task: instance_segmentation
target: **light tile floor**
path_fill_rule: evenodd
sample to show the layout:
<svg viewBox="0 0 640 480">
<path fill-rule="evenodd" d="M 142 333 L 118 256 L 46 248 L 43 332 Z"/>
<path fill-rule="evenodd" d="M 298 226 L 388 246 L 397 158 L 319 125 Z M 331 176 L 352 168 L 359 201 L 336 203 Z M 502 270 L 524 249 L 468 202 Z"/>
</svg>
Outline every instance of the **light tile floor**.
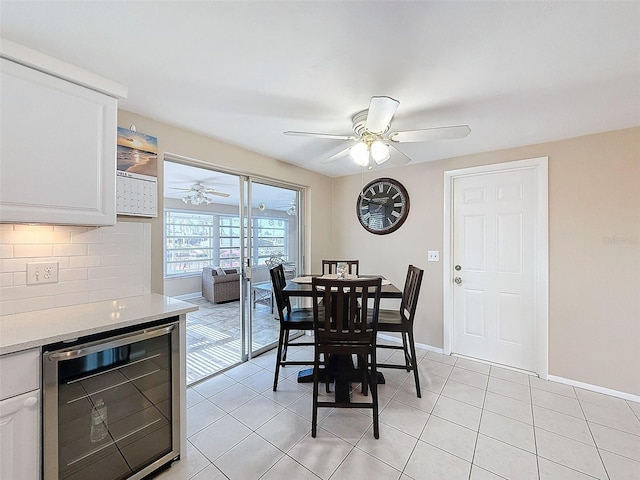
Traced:
<svg viewBox="0 0 640 480">
<path fill-rule="evenodd" d="M 387 383 L 380 386 L 380 440 L 373 439 L 370 411 L 355 409 L 321 409 L 318 437 L 310 437 L 311 384 L 296 384 L 298 367 L 281 368 L 278 392 L 272 392 L 275 353 L 269 352 L 231 370 L 188 389 L 188 458 L 176 463 L 156 477 L 161 480 L 252 480 L 303 479 L 486 480 L 497 479 L 584 480 L 596 478 L 606 480 L 640 480 L 640 404 L 548 381 L 477 362 L 421 350 L 420 373 L 423 398 L 416 398 L 413 377 L 402 370 L 383 370 Z M 311 358 L 311 350 L 298 347 L 289 354 L 301 358 Z M 381 350 L 380 355 L 388 355 L 389 350 Z M 353 396 L 356 400 L 360 395 L 356 389 Z"/>
</svg>

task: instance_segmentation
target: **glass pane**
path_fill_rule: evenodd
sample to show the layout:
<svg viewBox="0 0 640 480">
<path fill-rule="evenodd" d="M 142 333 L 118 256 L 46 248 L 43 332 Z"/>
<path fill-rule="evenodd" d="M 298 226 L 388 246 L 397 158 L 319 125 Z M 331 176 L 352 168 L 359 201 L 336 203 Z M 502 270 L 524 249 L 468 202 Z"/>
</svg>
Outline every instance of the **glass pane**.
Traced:
<svg viewBox="0 0 640 480">
<path fill-rule="evenodd" d="M 276 313 L 272 306 L 274 299 L 272 295 L 269 270 L 266 262 L 273 257 L 285 262 L 292 262 L 292 271 L 294 271 L 298 256 L 298 227 L 297 208 L 292 207 L 298 203 L 298 191 L 257 182 L 252 182 L 251 201 L 251 246 L 252 276 L 246 299 L 247 306 L 250 310 L 252 321 L 252 352 L 258 351 L 269 345 L 276 345 L 279 331 L 278 322 L 274 317 Z"/>
<path fill-rule="evenodd" d="M 232 273 L 222 282 L 213 282 L 213 272 L 217 272 L 216 268 L 210 269 L 206 267 L 236 268 L 240 266 L 241 240 L 242 227 L 239 216 L 240 180 L 238 176 L 192 166 L 165 161 L 164 190 L 165 222 L 165 293 L 171 296 L 192 294 L 195 298 L 188 300 L 200 306 L 198 311 L 188 313 L 186 323 L 186 370 L 187 384 L 192 384 L 243 361 L 243 313 L 240 308 L 241 277 L 236 273 Z M 194 181 L 200 181 L 205 188 L 229 194 L 228 197 L 209 195 L 210 203 L 195 205 L 186 204 L 182 199 Z M 206 272 L 211 276 L 206 286 L 200 277 Z"/>
</svg>

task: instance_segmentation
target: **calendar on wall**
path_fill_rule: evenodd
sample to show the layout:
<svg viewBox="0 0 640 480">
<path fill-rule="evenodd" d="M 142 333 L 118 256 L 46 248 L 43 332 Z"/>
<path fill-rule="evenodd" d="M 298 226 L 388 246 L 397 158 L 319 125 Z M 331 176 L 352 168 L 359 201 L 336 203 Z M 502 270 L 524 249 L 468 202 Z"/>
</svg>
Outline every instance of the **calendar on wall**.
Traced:
<svg viewBox="0 0 640 480">
<path fill-rule="evenodd" d="M 116 186 L 116 210 L 118 214 L 127 215 L 157 217 L 157 178 L 128 172 L 117 171 Z"/>
<path fill-rule="evenodd" d="M 116 205 L 116 214 L 149 217 L 157 217 L 157 138 L 133 130 L 118 127 L 117 152 Z"/>
</svg>

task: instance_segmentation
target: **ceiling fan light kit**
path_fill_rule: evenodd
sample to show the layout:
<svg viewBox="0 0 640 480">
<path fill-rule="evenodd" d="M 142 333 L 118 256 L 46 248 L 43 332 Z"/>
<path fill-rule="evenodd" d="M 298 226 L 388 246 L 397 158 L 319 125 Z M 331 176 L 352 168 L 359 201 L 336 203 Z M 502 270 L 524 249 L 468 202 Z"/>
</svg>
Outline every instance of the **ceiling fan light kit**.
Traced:
<svg viewBox="0 0 640 480">
<path fill-rule="evenodd" d="M 199 192 L 187 195 L 185 195 L 181 200 L 186 204 L 196 205 L 207 204 L 211 203 L 213 201 L 209 197 Z"/>
<path fill-rule="evenodd" d="M 390 159 L 389 146 L 385 144 L 382 140 L 376 139 L 375 140 L 367 139 L 359 142 L 350 149 L 350 155 L 356 164 L 362 167 L 370 166 L 371 159 L 377 164 L 379 165 Z"/>
<path fill-rule="evenodd" d="M 389 150 L 389 146 L 384 143 L 384 142 L 380 140 L 376 140 L 371 144 L 370 148 L 371 156 L 377 164 L 381 164 L 387 161 L 390 157 Z"/>
<path fill-rule="evenodd" d="M 172 187 L 170 188 L 177 190 L 183 190 L 187 192 L 182 198 L 182 200 L 185 204 L 198 205 L 214 203 L 212 198 L 207 195 L 214 195 L 224 197 L 229 197 L 228 193 L 221 192 L 215 189 L 204 186 L 201 181 L 194 181 L 190 188 L 186 189 L 182 188 Z"/>
<path fill-rule="evenodd" d="M 306 136 L 336 140 L 357 141 L 355 145 L 346 148 L 321 162 L 326 164 L 331 163 L 347 155 L 351 157 L 357 165 L 371 169 L 374 163 L 380 165 L 391 159 L 392 164 L 399 166 L 409 163 L 410 159 L 392 144 L 402 143 L 465 138 L 471 131 L 468 125 L 458 125 L 388 133 L 391 127 L 391 122 L 399 105 L 399 101 L 387 96 L 373 96 L 370 101 L 369 108 L 352 115 L 352 125 L 355 136 L 340 135 L 295 131 L 285 131 L 285 135 Z"/>
<path fill-rule="evenodd" d="M 357 164 L 364 167 L 368 165 L 369 161 L 369 150 L 367 145 L 363 142 L 359 142 L 350 149 L 350 155 L 355 162 Z"/>
</svg>

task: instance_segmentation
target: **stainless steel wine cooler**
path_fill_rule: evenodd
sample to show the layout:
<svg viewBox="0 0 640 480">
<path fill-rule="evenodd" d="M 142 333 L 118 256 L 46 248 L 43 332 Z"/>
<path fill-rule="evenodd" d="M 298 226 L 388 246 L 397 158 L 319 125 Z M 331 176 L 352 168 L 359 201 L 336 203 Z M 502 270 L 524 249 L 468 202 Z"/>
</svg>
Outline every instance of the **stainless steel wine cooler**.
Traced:
<svg viewBox="0 0 640 480">
<path fill-rule="evenodd" d="M 119 331 L 105 338 L 92 336 L 69 343 L 51 345 L 43 349 L 43 467 L 45 480 L 83 480 L 95 478 L 112 480 L 139 479 L 178 457 L 180 453 L 179 338 L 179 325 L 176 317 L 142 329 L 138 327 L 131 331 Z"/>
</svg>

